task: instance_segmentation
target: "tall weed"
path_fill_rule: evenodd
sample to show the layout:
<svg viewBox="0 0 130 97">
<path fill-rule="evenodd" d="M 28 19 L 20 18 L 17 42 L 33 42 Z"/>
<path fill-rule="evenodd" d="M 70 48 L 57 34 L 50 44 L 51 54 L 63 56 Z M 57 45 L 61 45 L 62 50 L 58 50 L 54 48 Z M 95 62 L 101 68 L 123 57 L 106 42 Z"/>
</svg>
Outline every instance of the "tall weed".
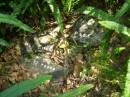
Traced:
<svg viewBox="0 0 130 97">
<path fill-rule="evenodd" d="M 83 0 L 79 1 L 81 0 L 61 0 L 63 7 L 63 8 L 66 13 L 70 13 L 70 12 L 74 11 L 74 7 L 77 5 L 79 5 L 77 4 Z"/>
<path fill-rule="evenodd" d="M 26 92 L 27 92 L 32 89 L 46 82 L 46 81 L 51 79 L 51 76 L 49 75 L 43 75 L 45 76 L 40 76 L 35 79 L 31 80 L 27 80 L 19 83 L 7 89 L 0 93 L 0 97 L 17 97 Z"/>
<path fill-rule="evenodd" d="M 121 8 L 122 9 L 119 9 L 115 15 L 116 16 L 111 16 L 105 12 L 96 8 L 90 7 L 82 8 L 81 11 L 82 13 L 92 16 L 96 17 L 100 20 L 103 20 L 98 22 L 100 23 L 100 24 L 106 28 L 110 29 L 109 33 L 110 32 L 112 31 L 110 30 L 116 30 L 114 31 L 120 34 L 123 34 L 129 37 L 130 37 L 130 28 L 129 28 L 125 26 L 121 23 L 120 18 L 121 17 L 127 12 L 129 11 L 130 7 L 130 0 L 126 0 L 126 1 Z M 129 80 L 130 76 L 129 77 L 130 73 L 130 63 L 128 60 L 128 68 L 126 77 L 126 81 L 124 93 L 122 97 L 130 97 L 130 90 L 129 92 L 130 88 L 130 80 L 129 82 L 130 78 Z M 111 37 L 109 37 L 110 35 L 110 33 L 106 35 L 108 35 L 108 36 L 105 40 L 102 45 L 102 50 L 104 54 L 106 54 L 105 50 L 107 46 L 106 43 L 106 41 L 107 43 L 109 39 L 107 39 Z"/>
<path fill-rule="evenodd" d="M 12 16 L 7 14 L 4 14 L 0 13 L 0 23 L 4 23 L 11 24 L 17 27 L 19 27 L 19 28 L 24 30 L 28 32 L 33 32 L 34 30 L 32 28 L 25 24 L 23 22 Z"/>
<path fill-rule="evenodd" d="M 126 80 L 124 92 L 122 97 L 130 97 L 130 58 L 128 61 L 127 73 L 126 76 Z"/>
<path fill-rule="evenodd" d="M 85 85 L 80 85 L 78 88 L 68 92 L 60 95 L 56 97 L 76 97 L 89 90 L 94 87 L 93 86 L 92 84 L 87 84 Z"/>
<path fill-rule="evenodd" d="M 48 5 L 49 5 L 52 12 L 53 13 L 56 20 L 60 28 L 61 33 L 63 33 L 64 29 L 64 28 L 61 15 L 60 11 L 55 1 L 56 0 L 47 0 Z"/>
</svg>

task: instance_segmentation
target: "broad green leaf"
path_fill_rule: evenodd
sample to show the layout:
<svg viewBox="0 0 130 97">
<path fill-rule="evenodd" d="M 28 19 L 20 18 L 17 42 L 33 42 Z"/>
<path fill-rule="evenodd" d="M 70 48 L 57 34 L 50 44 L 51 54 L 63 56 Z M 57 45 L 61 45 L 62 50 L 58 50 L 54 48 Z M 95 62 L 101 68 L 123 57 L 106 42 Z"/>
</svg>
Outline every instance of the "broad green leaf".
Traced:
<svg viewBox="0 0 130 97">
<path fill-rule="evenodd" d="M 76 97 L 89 90 L 94 87 L 93 86 L 92 84 L 85 84 L 87 85 L 82 85 L 76 89 L 73 90 L 69 92 L 62 94 L 56 97 Z"/>
<path fill-rule="evenodd" d="M 101 20 L 114 20 L 114 17 L 110 15 L 104 11 L 101 10 L 93 7 L 82 7 L 80 10 L 81 13 L 85 14 L 96 17 Z"/>
<path fill-rule="evenodd" d="M 9 43 L 5 40 L 0 38 L 0 45 L 3 46 L 7 46 L 5 47 L 9 46 Z"/>
<path fill-rule="evenodd" d="M 51 11 L 52 11 L 57 22 L 60 28 L 60 30 L 63 34 L 64 28 L 61 15 L 60 11 L 55 1 L 56 0 L 46 0 L 50 7 Z"/>
<path fill-rule="evenodd" d="M 124 47 L 118 47 L 114 49 L 115 54 L 120 54 L 123 50 L 127 49 Z"/>
<path fill-rule="evenodd" d="M 34 32 L 32 28 L 22 22 L 16 18 L 10 15 L 0 13 L 0 23 L 4 23 L 11 24 L 24 30 L 30 32 Z"/>
<path fill-rule="evenodd" d="M 119 19 L 120 17 L 124 15 L 124 13 L 126 13 L 130 8 L 130 0 L 126 0 L 126 2 L 122 5 L 121 9 L 118 10 L 115 16 L 115 19 Z"/>
<path fill-rule="evenodd" d="M 126 76 L 126 81 L 125 85 L 124 94 L 122 97 L 130 97 L 130 58 L 128 61 L 127 73 Z"/>
<path fill-rule="evenodd" d="M 130 37 L 130 29 L 125 26 L 115 22 L 111 21 L 99 21 L 100 24 L 105 27 L 111 30 L 115 30 L 117 33 L 121 33 L 126 35 Z"/>
<path fill-rule="evenodd" d="M 35 79 L 31 80 L 27 80 L 19 83 L 11 87 L 0 93 L 0 97 L 17 97 L 23 93 L 27 92 L 32 89 L 43 83 L 47 82 L 46 81 L 51 79 L 51 76 L 49 75 L 43 75 L 45 76 L 40 76 Z"/>
<path fill-rule="evenodd" d="M 68 11 L 67 9 L 68 13 L 71 9 L 73 0 L 68 0 Z"/>
</svg>

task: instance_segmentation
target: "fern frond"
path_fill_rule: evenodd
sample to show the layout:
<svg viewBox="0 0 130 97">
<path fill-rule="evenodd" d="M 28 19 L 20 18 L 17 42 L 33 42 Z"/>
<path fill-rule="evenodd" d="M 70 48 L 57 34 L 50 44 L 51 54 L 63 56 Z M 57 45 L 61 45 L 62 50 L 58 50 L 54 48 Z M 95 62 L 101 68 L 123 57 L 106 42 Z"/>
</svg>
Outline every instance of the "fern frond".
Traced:
<svg viewBox="0 0 130 97">
<path fill-rule="evenodd" d="M 16 18 L 10 15 L 0 13 L 0 23 L 4 23 L 11 24 L 24 30 L 30 32 L 34 32 L 34 30 L 30 27 L 22 22 Z"/>
</svg>

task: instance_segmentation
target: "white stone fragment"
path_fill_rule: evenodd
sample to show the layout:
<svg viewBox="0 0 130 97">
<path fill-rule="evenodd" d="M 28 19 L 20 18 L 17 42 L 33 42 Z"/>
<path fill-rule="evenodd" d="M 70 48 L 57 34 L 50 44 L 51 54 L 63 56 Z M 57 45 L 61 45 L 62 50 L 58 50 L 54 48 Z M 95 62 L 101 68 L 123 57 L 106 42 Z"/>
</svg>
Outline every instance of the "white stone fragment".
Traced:
<svg viewBox="0 0 130 97">
<path fill-rule="evenodd" d="M 56 68 L 51 69 L 54 71 L 55 69 Z"/>
<path fill-rule="evenodd" d="M 95 21 L 94 19 L 90 19 L 89 21 L 88 19 L 87 25 L 92 25 L 96 22 Z"/>
<path fill-rule="evenodd" d="M 45 67 L 48 69 L 49 69 L 49 66 Z"/>
<path fill-rule="evenodd" d="M 50 34 L 54 39 L 58 34 L 59 31 L 60 33 L 60 27 L 56 27 L 53 31 L 50 32 Z"/>
<path fill-rule="evenodd" d="M 47 65 L 44 65 L 44 68 L 47 68 Z"/>
<path fill-rule="evenodd" d="M 47 44 L 51 42 L 52 38 L 52 36 L 48 35 L 44 36 L 39 37 L 39 42 L 42 44 Z"/>
<path fill-rule="evenodd" d="M 49 70 L 52 70 L 52 68 L 53 67 L 49 66 Z"/>
<path fill-rule="evenodd" d="M 85 32 L 88 28 L 88 25 L 84 24 L 79 28 L 80 33 L 81 32 Z"/>
<path fill-rule="evenodd" d="M 67 29 L 73 26 L 71 25 L 65 25 L 66 30 Z"/>
</svg>

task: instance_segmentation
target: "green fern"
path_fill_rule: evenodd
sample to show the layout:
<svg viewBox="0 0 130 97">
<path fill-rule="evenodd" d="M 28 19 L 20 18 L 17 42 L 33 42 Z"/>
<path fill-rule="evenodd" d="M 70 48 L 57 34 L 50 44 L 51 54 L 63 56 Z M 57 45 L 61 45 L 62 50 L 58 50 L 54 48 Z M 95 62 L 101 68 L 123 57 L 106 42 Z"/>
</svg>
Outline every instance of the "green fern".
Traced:
<svg viewBox="0 0 130 97">
<path fill-rule="evenodd" d="M 46 0 L 49 5 L 50 8 L 52 12 L 53 13 L 56 20 L 60 28 L 61 33 L 63 33 L 64 29 L 63 22 L 62 24 L 62 19 L 60 11 L 55 1 L 56 0 Z"/>
<path fill-rule="evenodd" d="M 110 15 L 106 12 L 96 8 L 92 7 L 88 6 L 90 7 L 82 7 L 80 10 L 81 13 L 87 15 L 95 17 L 100 20 L 114 20 L 114 16 Z M 108 32 L 105 32 L 104 37 L 102 41 L 102 43 L 100 49 L 100 63 L 101 61 L 102 63 L 103 59 L 104 61 L 107 56 L 107 49 L 109 46 L 109 42 L 108 42 L 111 36 L 111 32 L 110 31 L 106 31 Z"/>
<path fill-rule="evenodd" d="M 104 20 L 114 20 L 114 17 L 110 15 L 106 12 L 96 8 L 92 7 L 82 7 L 81 9 L 80 7 L 80 12 L 84 14 L 96 17 L 97 19 Z"/>
<path fill-rule="evenodd" d="M 51 76 L 49 75 L 43 75 L 45 76 L 40 76 L 35 79 L 31 80 L 27 80 L 19 83 L 11 87 L 0 93 L 0 97 L 17 97 L 22 94 L 29 91 L 30 90 L 36 87 L 41 84 L 45 83 L 46 81 L 51 79 Z"/>
<path fill-rule="evenodd" d="M 121 33 L 130 37 L 130 29 L 125 26 L 115 22 L 111 21 L 99 21 L 100 24 L 105 27 L 111 30 L 115 30 L 117 33 Z"/>
<path fill-rule="evenodd" d="M 73 11 L 74 7 L 78 4 L 80 0 L 61 0 L 64 7 L 64 11 L 68 13 Z"/>
<path fill-rule="evenodd" d="M 78 88 L 66 93 L 62 94 L 56 97 L 76 97 L 89 90 L 94 87 L 93 86 L 92 84 L 87 84 L 85 85 L 80 85 Z"/>
<path fill-rule="evenodd" d="M 0 13 L 0 23 L 4 23 L 11 24 L 24 30 L 30 32 L 34 32 L 34 30 L 30 27 L 22 22 L 16 18 L 10 15 Z"/>
<path fill-rule="evenodd" d="M 115 19 L 119 19 L 120 17 L 124 15 L 124 13 L 126 13 L 130 8 L 130 0 L 126 0 L 126 1 L 121 8 L 121 9 L 118 10 L 115 16 Z"/>
<path fill-rule="evenodd" d="M 125 86 L 124 93 L 122 97 L 130 97 L 130 58 L 128 61 L 127 73 L 126 76 L 126 81 Z"/>
</svg>

